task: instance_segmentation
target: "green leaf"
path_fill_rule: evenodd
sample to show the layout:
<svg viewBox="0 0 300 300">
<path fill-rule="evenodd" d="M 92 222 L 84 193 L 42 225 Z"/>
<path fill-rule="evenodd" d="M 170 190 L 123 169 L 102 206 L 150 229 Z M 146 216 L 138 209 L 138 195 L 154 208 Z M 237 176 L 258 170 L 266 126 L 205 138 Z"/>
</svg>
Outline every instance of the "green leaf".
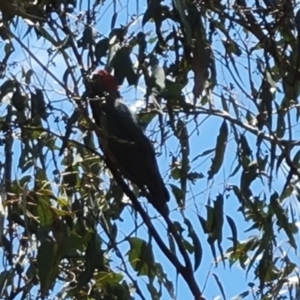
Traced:
<svg viewBox="0 0 300 300">
<path fill-rule="evenodd" d="M 183 203 L 184 196 L 182 190 L 180 188 L 173 184 L 169 184 L 171 188 L 173 194 L 179 207 L 182 207 Z"/>
<path fill-rule="evenodd" d="M 12 282 L 13 273 L 7 270 L 5 270 L 0 273 L 0 285 L 2 289 L 11 286 Z"/>
<path fill-rule="evenodd" d="M 217 174 L 220 169 L 222 165 L 225 153 L 226 146 L 228 135 L 228 128 L 225 120 L 224 120 L 220 128 L 219 134 L 217 140 L 215 151 L 215 155 L 212 162 L 211 166 L 208 172 L 208 180 L 211 180 L 215 174 Z"/>
<path fill-rule="evenodd" d="M 44 27 L 37 25 L 36 24 L 34 28 L 38 38 L 42 37 L 47 40 L 54 46 L 59 46 L 59 42 L 53 38 L 53 34 L 48 32 Z"/>
<path fill-rule="evenodd" d="M 251 193 L 250 188 L 251 183 L 257 178 L 258 174 L 258 167 L 257 162 L 253 161 L 255 162 L 250 162 L 248 166 L 245 166 L 242 172 L 241 179 L 240 178 L 241 186 L 241 190 L 244 195 L 248 197 L 249 197 L 250 193 Z"/>
<path fill-rule="evenodd" d="M 237 228 L 234 221 L 230 216 L 226 216 L 228 222 L 232 233 L 232 239 L 231 237 L 233 244 L 233 249 L 235 253 L 237 248 L 238 243 L 237 230 Z"/>
<path fill-rule="evenodd" d="M 54 220 L 54 215 L 49 202 L 43 198 L 41 197 L 39 197 L 39 199 L 37 207 L 38 214 L 41 227 L 48 228 L 51 226 Z"/>
<path fill-rule="evenodd" d="M 299 169 L 300 165 L 300 150 L 298 150 L 293 159 L 293 164 L 295 164 Z"/>
<path fill-rule="evenodd" d="M 286 125 L 285 121 L 286 111 L 285 109 L 280 109 L 277 103 L 275 101 L 274 103 L 278 112 L 277 115 L 277 122 L 276 135 L 278 139 L 280 139 L 284 136 L 286 129 Z"/>
<path fill-rule="evenodd" d="M 179 15 L 180 21 L 182 22 L 182 26 L 185 32 L 185 38 L 187 42 L 187 44 L 191 44 L 192 34 L 192 30 L 189 21 L 189 16 L 186 14 L 187 10 L 187 2 L 179 0 L 174 0 L 173 2 L 173 6 Z"/>
<path fill-rule="evenodd" d="M 85 259 L 84 270 L 80 275 L 78 281 L 78 286 L 81 287 L 85 286 L 92 278 L 96 267 L 99 262 L 103 262 L 103 254 L 98 251 L 98 249 L 96 241 L 96 237 L 95 233 L 94 233 L 90 235 L 90 239 L 87 246 L 85 253 Z M 104 263 L 100 263 L 101 266 Z"/>
<path fill-rule="evenodd" d="M 96 34 L 94 30 L 91 26 L 86 26 L 83 32 L 83 34 L 81 38 L 77 41 L 78 48 L 88 49 L 90 45 L 94 45 L 95 43 Z"/>
<path fill-rule="evenodd" d="M 0 103 L 6 95 L 11 92 L 13 92 L 16 85 L 16 82 L 12 80 L 8 80 L 6 81 L 1 85 L 0 90 Z"/>
<path fill-rule="evenodd" d="M 67 121 L 65 134 L 62 141 L 62 145 L 59 154 L 59 156 L 63 154 L 64 150 L 67 148 L 70 137 L 73 131 L 73 126 L 74 128 L 75 123 L 79 121 L 80 115 L 79 110 L 75 109 L 70 117 L 69 117 Z"/>
<path fill-rule="evenodd" d="M 150 0 L 152 1 L 148 1 L 148 5 L 142 20 L 142 26 L 143 26 L 152 18 L 161 10 L 159 10 L 160 4 L 160 0 Z"/>
<path fill-rule="evenodd" d="M 37 108 L 38 113 L 45 122 L 47 119 L 46 105 L 43 91 L 40 89 L 36 88 L 36 93 L 35 93 L 38 106 L 37 107 Z"/>
<path fill-rule="evenodd" d="M 137 41 L 139 49 L 138 50 L 138 60 L 140 65 L 144 62 L 145 58 L 145 54 L 147 47 L 146 36 L 143 32 L 139 32 L 137 35 Z"/>
<path fill-rule="evenodd" d="M 194 157 L 191 162 L 193 162 L 197 160 L 199 158 L 210 154 L 214 152 L 215 150 L 215 148 L 211 149 L 206 150 L 200 154 Z"/>
<path fill-rule="evenodd" d="M 63 179 L 62 181 L 67 191 L 69 190 L 71 196 L 72 192 L 76 186 L 77 183 L 78 173 L 71 164 L 65 170 L 64 174 L 63 175 Z"/>
<path fill-rule="evenodd" d="M 147 127 L 156 116 L 156 113 L 148 112 L 150 113 L 139 114 L 138 116 L 139 120 L 139 124 L 141 128 L 145 131 Z"/>
<path fill-rule="evenodd" d="M 214 60 L 211 48 L 206 46 L 210 43 L 208 42 L 205 32 L 205 28 L 200 17 L 198 20 L 198 25 L 191 28 L 191 25 L 187 30 L 192 30 L 193 40 L 190 40 L 190 43 L 193 43 L 192 53 L 193 57 L 192 64 L 192 68 L 194 72 L 194 80 L 193 94 L 195 98 L 194 101 L 199 97 L 200 97 L 204 89 L 210 85 L 208 81 L 208 77 L 210 72 L 210 66 Z M 206 93 L 205 97 L 208 98 L 210 93 Z M 209 103 L 211 103 L 212 99 L 209 99 Z M 187 15 L 186 19 L 189 20 L 189 18 Z M 176 2 L 183 2 L 178 0 Z"/>
<path fill-rule="evenodd" d="M 37 126 L 41 124 L 40 123 L 41 118 L 45 121 L 47 121 L 47 117 L 46 106 L 43 91 L 40 89 L 36 89 L 36 91 L 35 93 L 31 92 L 31 117 L 34 122 L 33 124 Z"/>
<path fill-rule="evenodd" d="M 208 233 L 212 234 L 213 233 L 215 229 L 217 224 L 215 219 L 216 215 L 214 211 L 214 208 L 208 205 L 206 205 L 207 212 L 206 229 L 208 232 Z"/>
<path fill-rule="evenodd" d="M 111 24 L 111 29 L 112 31 L 115 27 L 116 22 L 118 14 L 119 13 L 115 12 L 112 17 Z"/>
<path fill-rule="evenodd" d="M 42 297 L 45 296 L 53 285 L 58 272 L 58 267 L 61 258 L 58 251 L 58 245 L 52 241 L 47 239 L 41 243 L 41 244 L 38 248 L 37 258 L 38 268 L 38 275 L 40 280 Z"/>
<path fill-rule="evenodd" d="M 162 295 L 161 289 L 158 291 L 155 286 L 154 286 L 152 281 L 151 280 L 149 284 L 147 284 L 147 288 L 150 293 L 151 297 L 151 299 L 161 299 L 161 295 Z"/>
<path fill-rule="evenodd" d="M 163 93 L 163 97 L 169 101 L 170 103 L 173 102 L 173 106 L 176 105 L 180 104 L 179 103 L 178 99 L 180 98 L 182 94 L 182 90 L 184 87 L 184 85 L 180 83 L 169 81 L 171 80 L 167 79 L 165 81 L 165 89 Z M 174 101 L 175 99 L 176 103 Z"/>
<path fill-rule="evenodd" d="M 102 57 L 105 57 L 109 48 L 109 39 L 107 38 L 105 38 L 98 41 L 95 46 L 95 51 L 96 61 L 99 63 Z"/>
<path fill-rule="evenodd" d="M 116 53 L 114 57 L 112 66 L 113 66 L 115 73 L 114 72 L 114 77 L 116 78 L 118 85 L 122 85 L 125 78 L 126 78 L 129 85 L 135 85 L 137 80 L 137 77 L 133 68 L 133 64 L 130 56 L 131 50 L 129 47 L 121 47 Z"/>
<path fill-rule="evenodd" d="M 206 221 L 202 216 L 198 215 L 198 219 L 200 223 L 205 234 L 208 234 L 209 232 L 209 230 L 208 230 Z"/>
<path fill-rule="evenodd" d="M 18 88 L 17 91 L 15 91 L 11 99 L 11 102 L 14 107 L 15 107 L 18 112 L 23 113 L 24 113 L 26 107 L 26 103 L 27 99 L 24 95 L 23 96 Z"/>
<path fill-rule="evenodd" d="M 216 234 L 219 243 L 221 243 L 222 239 L 222 232 L 224 220 L 224 200 L 223 195 L 219 194 L 214 202 L 214 211 L 216 223 L 215 232 L 215 236 Z"/>
<path fill-rule="evenodd" d="M 188 228 L 189 236 L 192 239 L 194 247 L 194 271 L 196 271 L 200 265 L 201 263 L 203 253 L 201 244 L 199 238 L 196 233 L 192 224 L 189 220 L 185 218 L 184 221 Z"/>
<path fill-rule="evenodd" d="M 176 135 L 180 142 L 181 150 L 181 157 L 182 157 L 181 161 L 180 176 L 180 180 L 181 188 L 183 199 L 182 206 L 185 206 L 185 199 L 187 190 L 187 186 L 188 172 L 190 168 L 189 157 L 190 148 L 189 147 L 189 138 L 187 129 L 186 125 L 183 121 L 179 120 L 178 121 L 176 128 Z"/>
<path fill-rule="evenodd" d="M 226 300 L 226 298 L 225 294 L 224 289 L 220 280 L 218 276 L 214 273 L 212 274 L 221 292 L 223 299 Z"/>
<path fill-rule="evenodd" d="M 279 196 L 276 192 L 271 195 L 270 202 L 271 207 L 275 214 L 277 219 L 277 223 L 280 228 L 283 228 L 289 239 L 289 241 L 292 247 L 293 247 L 296 251 L 297 247 L 295 240 L 294 235 L 297 231 L 295 225 L 289 223 L 288 217 L 286 213 L 279 203 Z"/>
<path fill-rule="evenodd" d="M 265 251 L 266 247 L 267 244 L 268 246 L 268 242 L 270 238 L 265 235 L 264 235 L 262 239 L 258 242 L 258 247 L 255 247 L 256 251 L 254 255 L 251 257 L 250 262 L 248 265 L 247 270 L 247 275 L 248 273 L 257 259 L 258 256 Z"/>
<path fill-rule="evenodd" d="M 235 54 L 237 56 L 241 56 L 242 54 L 242 52 L 238 43 L 237 43 L 233 40 L 227 36 L 227 40 L 222 40 L 222 42 L 226 50 L 228 55 Z"/>
<path fill-rule="evenodd" d="M 114 199 L 113 203 L 109 205 L 109 210 L 106 212 L 107 216 L 110 216 L 112 220 L 116 220 L 116 219 L 120 218 L 122 212 L 126 205 L 122 202 L 123 196 L 124 198 L 124 193 L 121 187 L 117 184 L 115 182 L 112 178 L 110 181 L 110 187 L 105 197 L 107 201 L 108 204 L 111 199 Z"/>
<path fill-rule="evenodd" d="M 281 204 L 283 200 L 289 197 L 293 194 L 294 190 L 293 185 L 289 184 L 287 186 L 282 192 L 280 196 L 280 200 Z"/>
<path fill-rule="evenodd" d="M 108 284 L 110 285 L 114 285 L 121 282 L 122 281 L 124 277 L 123 274 L 119 273 L 108 272 L 100 271 L 102 272 L 98 272 L 95 276 L 95 280 L 98 281 L 100 286 L 104 287 Z"/>
<path fill-rule="evenodd" d="M 176 253 L 176 249 L 174 239 L 172 235 L 170 234 L 168 234 L 168 237 L 170 249 L 175 255 Z"/>
<path fill-rule="evenodd" d="M 63 81 L 66 86 L 69 86 L 68 80 L 69 76 L 73 73 L 76 68 L 75 66 L 69 66 L 65 71 L 63 75 Z M 73 84 L 76 84 L 76 82 L 73 82 Z"/>
<path fill-rule="evenodd" d="M 158 39 L 157 36 L 154 36 L 148 40 L 148 42 L 150 45 L 155 43 L 155 41 L 156 43 Z"/>
<path fill-rule="evenodd" d="M 191 183 L 195 184 L 198 179 L 202 179 L 206 177 L 201 173 L 195 172 L 189 172 L 187 175 L 188 180 L 192 182 Z"/>
<path fill-rule="evenodd" d="M 240 300 L 247 297 L 250 293 L 250 291 L 246 291 L 244 292 L 239 294 L 231 299 L 232 300 Z"/>
<path fill-rule="evenodd" d="M 156 268 L 156 275 L 158 279 L 159 283 L 160 281 L 164 287 L 165 287 L 169 294 L 171 299 L 175 299 L 174 285 L 173 285 L 172 281 L 169 280 L 166 273 L 165 273 L 163 268 L 161 264 L 157 263 L 155 264 Z"/>
<path fill-rule="evenodd" d="M 241 147 L 243 155 L 250 156 L 252 155 L 252 151 L 244 134 L 242 135 L 240 135 L 240 140 L 239 140 Z"/>
<path fill-rule="evenodd" d="M 10 42 L 12 41 L 7 40 L 5 43 L 4 51 L 6 55 L 6 59 L 8 59 L 10 55 L 14 52 L 15 49 L 12 43 Z"/>
<path fill-rule="evenodd" d="M 128 28 L 126 25 L 125 27 L 117 28 L 112 29 L 109 35 L 110 44 L 112 44 L 116 42 L 119 43 L 119 42 L 123 42 L 126 34 L 127 34 Z"/>
<path fill-rule="evenodd" d="M 227 104 L 227 100 L 224 95 L 222 91 L 221 96 L 221 101 L 224 111 L 229 112 L 229 109 Z"/>
<path fill-rule="evenodd" d="M 70 234 L 69 239 L 70 246 L 73 248 L 78 249 L 78 251 L 84 251 L 86 248 L 91 238 L 92 233 L 88 231 L 85 230 L 85 228 L 82 228 L 80 223 L 76 223 L 74 229 Z"/>
<path fill-rule="evenodd" d="M 128 238 L 128 240 L 130 244 L 130 249 L 127 254 L 128 256 L 129 261 L 133 269 L 137 272 L 138 272 L 139 276 L 143 276 L 144 275 L 149 277 L 149 279 L 153 279 L 154 274 L 153 273 L 154 258 L 151 244 L 150 244 L 143 240 L 139 238 L 135 237 Z"/>
<path fill-rule="evenodd" d="M 31 82 L 32 75 L 34 74 L 34 73 L 32 69 L 29 69 L 25 74 L 25 82 L 28 86 Z"/>
<path fill-rule="evenodd" d="M 274 83 L 270 83 L 270 80 L 268 80 L 270 76 L 270 75 L 267 71 L 266 74 L 266 78 L 263 80 L 261 88 L 261 94 L 260 92 L 259 98 L 261 99 L 261 103 L 259 104 L 260 108 L 260 113 L 266 113 L 267 117 L 268 126 L 272 129 L 272 104 L 274 97 L 274 90 L 276 91 L 275 86 L 274 88 Z M 262 123 L 261 126 L 264 124 L 264 120 L 261 120 Z"/>
</svg>

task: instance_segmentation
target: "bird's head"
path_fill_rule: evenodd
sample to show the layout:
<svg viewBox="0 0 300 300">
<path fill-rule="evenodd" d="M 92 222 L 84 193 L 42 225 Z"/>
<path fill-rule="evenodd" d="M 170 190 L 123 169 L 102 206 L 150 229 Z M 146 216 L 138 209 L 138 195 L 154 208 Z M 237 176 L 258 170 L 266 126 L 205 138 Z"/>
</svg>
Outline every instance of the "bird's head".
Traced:
<svg viewBox="0 0 300 300">
<path fill-rule="evenodd" d="M 92 78 L 92 82 L 93 96 L 97 96 L 102 97 L 106 96 L 107 94 L 112 97 L 118 97 L 120 96 L 119 91 L 119 87 L 116 80 L 114 76 L 113 76 L 105 70 L 100 70 L 93 73 Z"/>
</svg>

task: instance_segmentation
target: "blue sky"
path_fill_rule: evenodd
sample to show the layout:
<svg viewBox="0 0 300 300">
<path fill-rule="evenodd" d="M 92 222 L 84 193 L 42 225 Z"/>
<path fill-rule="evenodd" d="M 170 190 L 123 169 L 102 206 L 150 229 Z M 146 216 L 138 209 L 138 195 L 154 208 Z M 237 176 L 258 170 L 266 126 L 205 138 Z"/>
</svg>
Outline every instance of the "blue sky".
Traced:
<svg viewBox="0 0 300 300">
<path fill-rule="evenodd" d="M 196 273 L 196 278 L 201 290 L 205 286 L 204 294 L 207 299 L 218 299 L 220 292 L 211 273 L 217 274 L 224 288 L 228 299 L 248 289 L 247 283 L 253 279 L 250 271 L 247 279 L 243 270 L 236 264 L 230 269 L 227 263 L 225 269 L 222 264 L 215 268 L 211 252 L 198 220 L 196 213 L 206 217 L 206 204 L 209 199 L 214 200 L 219 193 L 223 194 L 226 187 L 233 184 L 239 185 L 239 173 L 228 179 L 229 174 L 235 169 L 236 146 L 231 134 L 227 147 L 224 164 L 221 170 L 211 183 L 206 178 L 198 180 L 195 185 L 189 185 L 186 207 L 184 214 L 194 225 L 194 230 L 198 233 L 203 249 L 202 263 Z M 217 136 L 223 119 L 211 116 L 206 120 L 201 114 L 197 120 L 200 125 L 198 134 L 194 130 L 197 125 L 191 120 L 188 127 L 189 133 L 194 132 L 190 139 L 190 160 L 204 151 L 215 147 Z M 16 50 L 11 59 L 18 62 L 17 68 L 10 71 L 15 74 L 22 67 L 35 69 L 38 77 L 33 78 L 35 82 L 49 82 L 49 100 L 62 110 L 71 113 L 74 106 L 66 100 L 62 90 L 34 61 L 29 59 L 27 54 L 16 45 Z M 190 292 L 182 278 L 177 279 L 177 274 L 172 266 L 154 243 L 154 253 L 156 261 L 161 263 L 170 280 L 174 283 L 177 299 L 192 299 Z M 255 232 L 246 233 L 243 231 L 251 226 L 245 223 L 244 219 L 237 209 L 239 205 L 233 193 L 227 193 L 229 197 L 225 198 L 224 211 L 235 220 L 238 230 L 238 237 L 240 241 L 259 233 Z M 162 150 L 162 154 L 158 159 L 161 171 L 164 176 L 166 183 L 174 183 L 168 178 L 167 173 L 171 161 L 170 152 L 178 156 L 178 141 L 173 137 L 167 141 L 167 148 Z M 222 36 L 218 35 L 213 45 L 216 56 L 217 63 L 218 83 L 225 86 L 233 82 L 232 76 L 222 64 L 219 53 L 225 53 L 221 41 Z M 144 11 L 146 1 L 131 2 L 122 8 L 120 4 L 125 2 L 121 0 L 117 5 L 118 18 L 116 24 L 118 25 L 127 23 L 129 14 L 140 14 Z M 46 49 L 50 46 L 42 40 L 37 41 L 34 35 L 27 35 L 22 41 L 27 45 L 40 61 L 47 63 Z M 96 29 L 105 34 L 110 31 L 111 18 L 115 9 L 109 0 L 100 10 L 99 17 Z M 133 229 L 135 220 L 128 209 L 121 215 L 124 221 L 118 223 L 120 229 L 118 236 L 120 240 Z M 121 89 L 127 104 L 132 105 L 143 96 L 142 89 L 138 90 L 127 86 L 126 81 Z M 242 79 L 241 85 L 248 91 L 250 90 L 248 80 L 247 59 L 243 56 L 235 59 Z M 211 156 L 196 160 L 192 165 L 192 171 L 202 172 L 206 176 L 211 163 Z M 56 66 L 49 66 L 49 69 L 61 79 L 66 69 L 65 63 L 59 55 L 55 59 Z M 232 243 L 226 239 L 231 236 L 230 228 L 225 220 L 222 245 L 224 252 Z M 13 172 L 19 177 L 23 176 L 17 168 L 18 160 L 20 153 L 20 144 L 17 140 L 14 145 L 15 164 Z M 267 181 L 262 182 L 257 179 L 252 185 L 254 191 L 258 194 L 267 189 Z M 244 97 L 236 86 L 236 100 L 247 108 L 251 107 L 251 102 Z M 273 186 L 280 194 L 284 181 L 284 174 L 281 170 L 278 177 L 274 182 Z M 219 96 L 223 90 L 220 85 L 214 92 L 214 104 L 221 109 Z M 137 236 L 148 240 L 147 230 L 145 225 L 136 232 Z M 166 234 L 161 222 L 157 220 L 154 224 L 166 241 Z M 23 36 L 28 26 L 20 21 L 18 28 L 18 36 Z M 174 210 L 171 215 L 171 220 L 183 222 L 180 212 Z M 65 127 L 50 123 L 51 130 L 61 134 Z M 140 278 L 138 283 L 147 296 L 146 278 Z M 246 136 L 254 151 L 256 138 L 247 132 Z M 141 31 L 141 19 L 129 29 L 135 32 Z M 129 250 L 129 244 L 125 242 L 119 246 L 123 254 Z M 294 139 L 300 138 L 299 130 L 296 125 L 293 129 Z M 52 179 L 53 164 L 49 157 L 49 165 L 48 174 Z M 287 239 L 284 234 L 280 233 L 278 239 L 284 244 Z M 153 29 L 153 24 L 147 24 L 144 29 L 145 33 Z M 116 267 L 120 262 L 115 256 L 111 254 Z M 191 82 L 186 88 L 186 92 L 190 94 L 192 87 Z M 149 131 L 157 125 L 157 120 L 150 124 Z M 173 198 L 169 206 L 175 210 L 176 206 Z M 157 215 L 153 209 L 149 206 L 149 215 Z M 163 290 L 163 300 L 169 299 L 168 294 Z M 61 289 L 58 284 L 54 291 L 54 295 Z M 254 71 L 256 67 L 255 61 L 251 61 L 251 65 Z M 258 75 L 254 75 L 254 79 L 259 83 Z M 166 22 L 163 26 L 167 29 L 170 24 Z M 295 124 L 295 116 L 292 116 L 292 124 Z M 5 103 L 0 110 L 5 111 Z M 295 199 L 289 200 L 295 205 Z M 136 13 L 138 3 L 139 13 Z M 281 100 L 280 93 L 277 100 Z M 284 247 L 288 250 L 288 244 Z M 138 217 L 137 223 L 141 222 Z M 249 43 L 254 42 L 248 39 Z"/>
</svg>

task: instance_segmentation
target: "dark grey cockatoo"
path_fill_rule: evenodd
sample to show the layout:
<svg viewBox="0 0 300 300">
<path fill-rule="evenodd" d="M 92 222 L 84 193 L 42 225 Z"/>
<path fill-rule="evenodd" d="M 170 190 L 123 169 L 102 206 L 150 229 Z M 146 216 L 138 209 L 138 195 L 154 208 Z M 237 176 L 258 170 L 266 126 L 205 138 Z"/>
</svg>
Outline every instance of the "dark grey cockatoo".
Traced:
<svg viewBox="0 0 300 300">
<path fill-rule="evenodd" d="M 102 69 L 93 75 L 91 91 L 89 93 L 89 98 L 98 97 L 106 100 L 104 101 L 91 99 L 90 104 L 94 120 L 103 133 L 100 139 L 102 149 L 108 160 L 118 168 L 123 176 L 142 189 L 147 188 L 150 196 L 148 199 L 157 210 L 162 213 L 168 212 L 168 208 L 166 203 L 170 197 L 160 174 L 152 144 L 139 126 L 135 116 L 123 102 L 119 92 L 119 88 L 115 79 L 112 75 Z"/>
</svg>

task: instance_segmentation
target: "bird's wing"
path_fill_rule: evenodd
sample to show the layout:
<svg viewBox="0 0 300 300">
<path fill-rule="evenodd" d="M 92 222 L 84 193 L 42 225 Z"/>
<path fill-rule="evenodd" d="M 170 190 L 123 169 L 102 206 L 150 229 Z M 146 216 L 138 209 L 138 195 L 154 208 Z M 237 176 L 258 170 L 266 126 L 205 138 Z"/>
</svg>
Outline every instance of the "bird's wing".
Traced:
<svg viewBox="0 0 300 300">
<path fill-rule="evenodd" d="M 109 105 L 103 108 L 106 115 L 107 133 L 112 135 L 111 139 L 108 135 L 107 141 L 110 149 L 118 160 L 119 165 L 129 176 L 132 181 L 138 185 L 146 185 L 153 196 L 153 204 L 157 198 L 158 199 L 157 206 L 162 205 L 162 200 L 169 201 L 169 194 L 161 177 L 157 163 L 153 146 L 142 130 L 138 125 L 137 121 L 132 113 L 124 103 L 119 102 L 112 106 Z M 120 139 L 120 143 L 115 139 Z"/>
<path fill-rule="evenodd" d="M 114 107 L 110 107 L 105 108 L 106 113 L 113 117 L 112 121 L 118 129 L 119 134 L 118 138 L 134 143 L 138 141 L 138 143 L 136 143 L 136 147 L 139 147 L 141 151 L 146 151 L 148 155 L 150 155 L 152 159 L 155 159 L 155 155 L 153 147 L 150 141 L 145 135 L 143 131 L 139 126 L 138 122 L 135 116 L 125 104 L 119 101 L 117 101 Z"/>
</svg>

